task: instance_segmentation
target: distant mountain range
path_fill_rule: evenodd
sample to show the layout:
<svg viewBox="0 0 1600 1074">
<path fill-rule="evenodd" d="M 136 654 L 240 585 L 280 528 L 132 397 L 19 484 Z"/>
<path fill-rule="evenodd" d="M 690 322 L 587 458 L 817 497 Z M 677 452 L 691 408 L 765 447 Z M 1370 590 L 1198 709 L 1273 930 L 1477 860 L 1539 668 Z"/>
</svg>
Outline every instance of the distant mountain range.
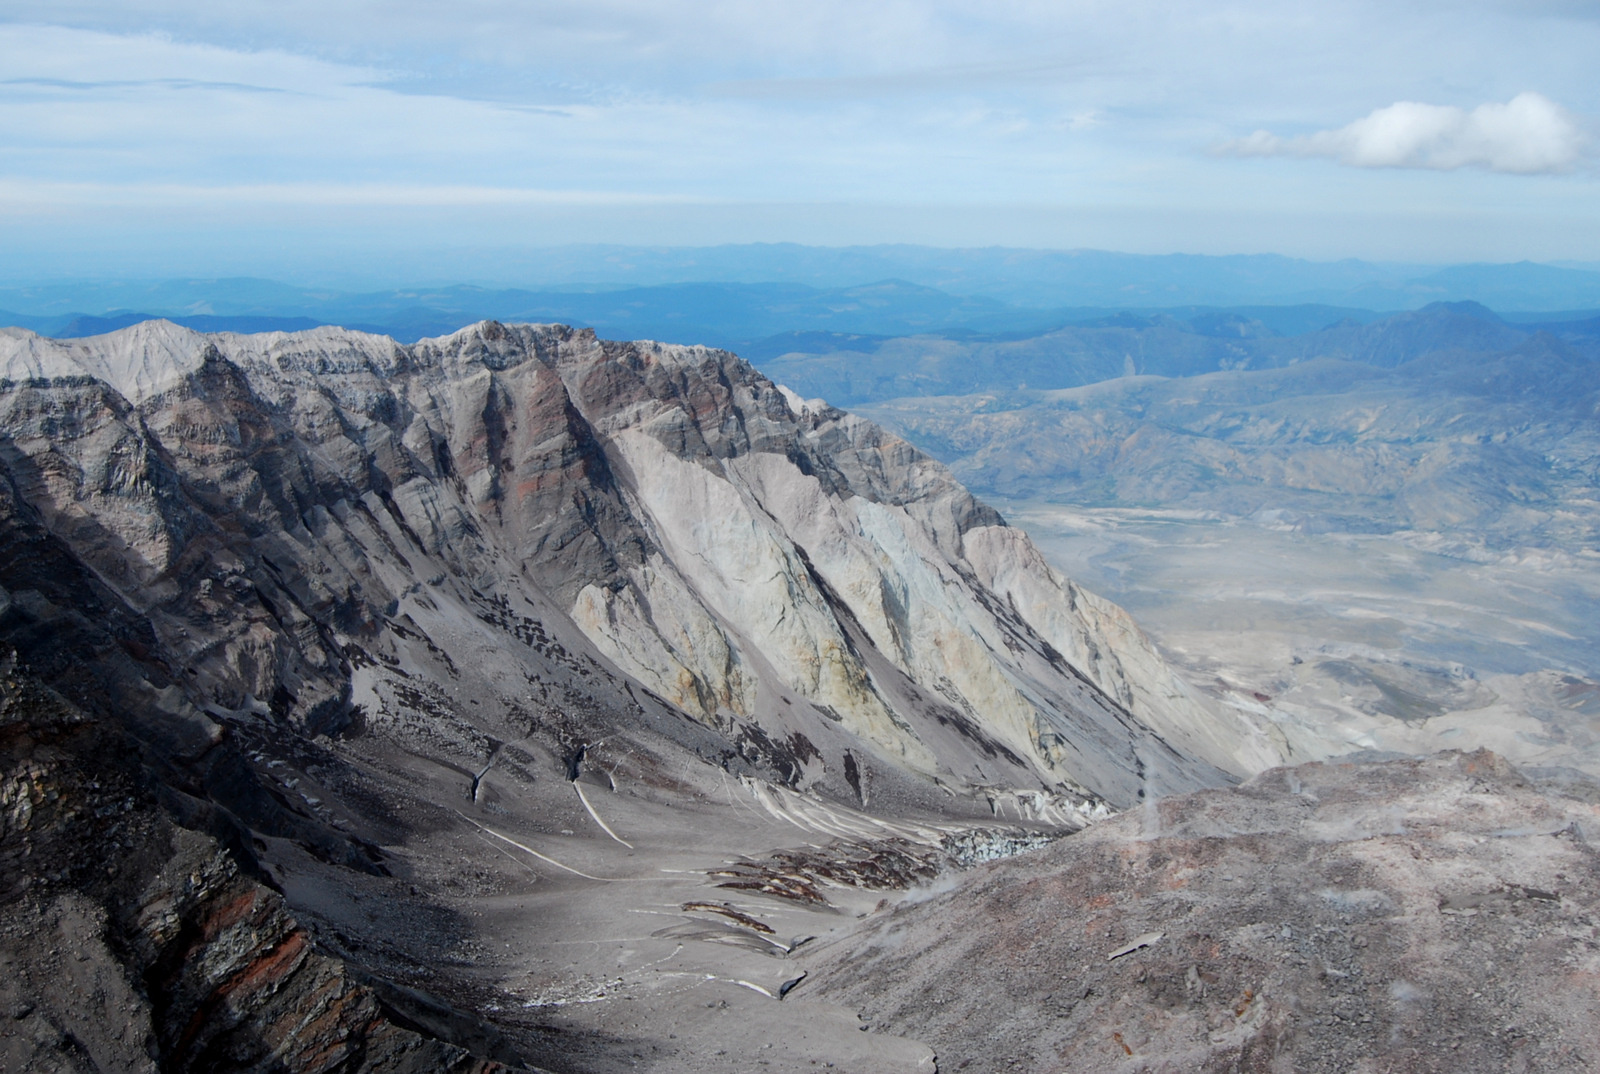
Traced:
<svg viewBox="0 0 1600 1074">
<path fill-rule="evenodd" d="M 1348 261 L 1321 263 L 1270 255 L 1217 257 L 1010 249 L 950 250 L 904 246 L 829 248 L 786 245 L 747 245 L 704 248 L 565 247 L 542 252 L 519 273 L 530 282 L 513 288 L 450 284 L 365 291 L 296 286 L 262 279 L 76 282 L 0 287 L 0 321 L 56 337 L 87 337 L 159 316 L 200 331 L 294 331 L 325 324 L 375 331 L 409 342 L 486 319 L 567 323 L 616 337 L 717 345 L 759 358 L 795 350 L 783 337 L 808 333 L 893 337 L 922 334 L 1033 335 L 1126 313 L 1167 315 L 1184 321 L 1246 319 L 1272 335 L 1301 335 L 1343 320 L 1372 321 L 1386 311 L 1417 309 L 1436 302 L 1476 301 L 1513 320 L 1577 321 L 1600 315 L 1600 271 L 1526 263 L 1440 267 Z"/>
<path fill-rule="evenodd" d="M 357 294 L 299 291 L 286 295 L 280 284 L 238 280 L 206 284 L 162 284 L 50 296 L 38 314 L 0 313 L 0 319 L 61 339 L 97 335 L 158 317 L 201 331 L 294 331 L 327 324 L 393 336 L 407 342 L 449 332 L 486 318 L 509 323 L 561 323 L 593 328 L 603 335 L 734 348 L 781 333 L 807 331 L 901 335 L 934 332 L 1037 332 L 1062 322 L 1062 312 L 1016 308 L 985 297 L 964 297 L 896 279 L 829 291 L 792 283 L 695 283 L 600 291 L 566 292 L 486 289 L 464 286 Z M 0 291 L 0 301 L 17 301 Z"/>
<path fill-rule="evenodd" d="M 896 398 L 1075 388 L 1126 376 L 1188 377 L 1220 371 L 1280 368 L 1323 357 L 1388 368 L 1438 353 L 1480 354 L 1505 352 L 1539 337 L 1557 341 L 1581 357 L 1600 355 L 1600 319 L 1514 323 L 1477 303 L 1436 303 L 1422 310 L 1369 318 L 1343 317 L 1315 331 L 1281 335 L 1270 323 L 1337 313 L 1325 307 L 1296 307 L 1281 311 L 1239 309 L 1116 314 L 1030 336 L 964 338 L 923 336 L 893 338 L 798 335 L 786 353 L 756 350 L 748 354 L 767 374 L 801 394 L 849 407 Z"/>
<path fill-rule="evenodd" d="M 1268 702 L 1294 756 L 1317 751 L 1319 736 L 1411 752 L 1480 742 L 1510 727 L 1492 746 L 1520 764 L 1557 764 L 1600 771 L 1600 629 L 1600 345 L 1594 320 L 1565 326 L 1512 325 L 1478 305 L 1443 304 L 1361 325 L 1345 324 L 1297 337 L 1216 338 L 1153 317 L 1151 326 L 1105 325 L 1009 343 L 896 340 L 872 354 L 791 355 L 766 363 L 768 373 L 793 388 L 830 397 L 877 396 L 849 406 L 947 464 L 961 481 L 1021 525 L 1084 584 L 1126 605 L 1196 683 L 1244 706 Z"/>
<path fill-rule="evenodd" d="M 1600 476 L 1600 361 L 1547 334 L 1526 335 L 1486 322 L 1475 336 L 1456 313 L 1430 312 L 1397 316 L 1394 321 L 1431 322 L 1439 336 L 1403 351 L 1396 339 L 1404 323 L 1328 333 L 1368 345 L 1320 348 L 1303 360 L 1275 367 L 1219 369 L 1186 378 L 1124 377 L 1062 389 L 909 396 L 865 405 L 861 410 L 939 458 L 980 494 L 1110 506 L 1158 506 L 1244 517 L 1272 510 L 1315 522 L 1313 528 L 1365 533 L 1407 529 L 1472 534 L 1497 546 L 1591 547 L 1600 529 L 1593 493 Z"/>
<path fill-rule="evenodd" d="M 784 282 L 831 291 L 894 278 L 960 295 L 989 297 L 1011 305 L 1038 308 L 1085 306 L 1147 308 L 1195 305 L 1297 304 L 1317 303 L 1389 310 L 1419 307 L 1433 301 L 1477 300 L 1498 309 L 1549 310 L 1600 306 L 1600 274 L 1593 265 L 1475 264 L 1450 266 L 1360 261 L 1317 262 L 1271 254 L 1215 256 L 1181 254 L 1148 255 L 1092 250 L 1050 250 L 1000 247 L 955 249 L 902 245 L 819 247 L 790 244 L 747 244 L 703 247 L 570 246 L 533 251 L 516 266 L 516 277 L 542 288 L 620 288 L 703 282 Z"/>
</svg>

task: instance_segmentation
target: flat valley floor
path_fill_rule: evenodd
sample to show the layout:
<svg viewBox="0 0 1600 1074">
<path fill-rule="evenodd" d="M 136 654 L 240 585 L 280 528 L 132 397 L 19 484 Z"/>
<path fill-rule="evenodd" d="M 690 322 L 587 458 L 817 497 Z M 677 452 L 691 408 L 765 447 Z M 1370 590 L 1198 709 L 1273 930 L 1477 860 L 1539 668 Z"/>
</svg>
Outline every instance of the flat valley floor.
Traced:
<svg viewBox="0 0 1600 1074">
<path fill-rule="evenodd" d="M 1129 610 L 1192 684 L 1231 705 L 1269 719 L 1284 732 L 1299 759 L 1363 750 L 1416 752 L 1486 746 L 1522 765 L 1576 767 L 1600 775 L 1600 552 L 1494 548 L 1434 533 L 1317 533 L 1271 511 L 1245 519 L 1158 508 L 1080 507 L 989 495 L 985 496 L 1012 522 L 1025 528 L 1059 570 Z"/>
</svg>

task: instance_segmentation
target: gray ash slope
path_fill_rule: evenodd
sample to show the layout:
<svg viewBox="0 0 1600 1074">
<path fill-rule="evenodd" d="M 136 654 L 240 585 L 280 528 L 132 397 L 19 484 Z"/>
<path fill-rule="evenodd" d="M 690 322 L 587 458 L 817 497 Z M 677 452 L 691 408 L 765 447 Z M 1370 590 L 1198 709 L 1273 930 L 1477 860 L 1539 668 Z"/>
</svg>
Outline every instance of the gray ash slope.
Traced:
<svg viewBox="0 0 1600 1074">
<path fill-rule="evenodd" d="M 1226 782 L 1277 757 L 1268 738 L 1193 696 L 1124 613 L 1053 572 L 1021 533 L 967 494 L 948 472 L 892 435 L 833 409 L 799 400 L 725 352 L 609 342 L 559 327 L 483 325 L 405 348 L 384 338 L 325 328 L 299 334 L 205 336 L 159 322 L 69 344 L 10 330 L 0 338 L 0 638 L 47 702 L 6 726 L 4 840 L 22 882 L 6 891 L 7 957 L 39 1018 L 32 1069 L 104 1069 L 142 1048 L 165 1069 L 384 1069 L 398 1054 L 463 1068 L 499 1063 L 609 1070 L 682 1013 L 676 979 L 707 973 L 671 936 L 608 994 L 596 957 L 558 957 L 561 915 L 664 913 L 627 901 L 687 883 L 682 912 L 748 915 L 703 894 L 763 889 L 762 854 L 822 836 L 860 846 L 871 887 L 886 848 L 913 864 L 955 832 L 995 821 L 1070 830 L 1144 796 Z M 627 1037 L 605 1019 L 584 1021 L 584 996 L 614 994 L 635 987 L 661 1021 Z M 75 935 L 98 979 L 47 986 L 54 965 L 37 950 L 46 932 Z M 106 1042 L 82 997 L 122 980 L 128 1029 L 142 1040 Z M 126 786 L 131 822 L 100 845 L 71 825 L 123 809 L 102 788 Z M 707 875 L 716 849 L 750 862 L 742 887 Z M 798 1042 L 816 1056 L 856 1054 L 856 1033 Z M 872 1042 L 880 1070 L 923 1058 L 912 1045 Z M 631 843 L 593 804 L 656 836 L 659 847 Z M 128 903 L 167 908 L 160 927 L 124 918 Z"/>
</svg>

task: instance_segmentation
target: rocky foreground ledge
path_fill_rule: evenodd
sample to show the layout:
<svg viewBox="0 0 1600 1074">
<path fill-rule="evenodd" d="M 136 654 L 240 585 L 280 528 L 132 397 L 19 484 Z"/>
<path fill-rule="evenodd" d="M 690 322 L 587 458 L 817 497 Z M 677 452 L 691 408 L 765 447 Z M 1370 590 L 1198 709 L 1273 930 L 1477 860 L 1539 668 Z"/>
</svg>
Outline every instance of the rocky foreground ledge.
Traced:
<svg viewBox="0 0 1600 1074">
<path fill-rule="evenodd" d="M 295 919 L 279 891 L 263 883 L 214 837 L 174 823 L 120 730 L 74 707 L 16 670 L 14 653 L 0 659 L 0 1071 L 119 1072 L 268 1070 L 290 1072 L 379 1070 L 410 1074 L 488 1074 L 522 1068 L 521 1059 L 496 1030 L 425 995 L 373 978 L 320 949 L 313 934 Z"/>
<path fill-rule="evenodd" d="M 346 961 L 322 914 L 303 924 L 275 885 L 209 834 L 174 824 L 118 732 L 8 668 L 0 692 L 0 1068 L 21 1071 L 537 1071 L 518 1044 L 564 1071 L 675 1071 L 856 1069 L 894 1071 L 1471 1072 L 1592 1070 L 1600 1051 L 1600 862 L 1590 841 L 1600 833 L 1600 785 L 1554 772 L 1531 779 L 1488 751 L 1382 762 L 1312 764 L 1269 771 L 1240 787 L 1169 798 L 991 862 L 971 852 L 940 869 L 926 851 L 905 876 L 849 876 L 784 858 L 773 877 L 809 876 L 810 891 L 728 882 L 729 869 L 710 869 L 683 925 L 645 889 L 586 884 L 527 887 L 541 916 L 478 927 L 479 939 L 570 944 L 574 899 L 599 953 L 613 930 L 647 955 L 584 984 L 568 969 L 518 1011 L 506 991 L 454 990 L 454 1007 Z M 723 955 L 711 974 L 650 965 L 686 943 Z M 483 970 L 505 969 L 491 942 L 477 948 Z"/>
<path fill-rule="evenodd" d="M 1273 770 L 1236 789 L 1174 797 L 1112 819 L 1036 853 L 982 868 L 949 893 L 884 914 L 864 930 L 816 957 L 821 991 L 861 1008 L 864 1020 L 926 1041 L 947 1071 L 1426 1072 L 1587 1071 L 1600 1064 L 1600 862 L 1590 841 L 1600 837 L 1600 787 L 1581 778 L 1532 780 L 1490 752 L 1362 764 L 1323 763 Z"/>
</svg>

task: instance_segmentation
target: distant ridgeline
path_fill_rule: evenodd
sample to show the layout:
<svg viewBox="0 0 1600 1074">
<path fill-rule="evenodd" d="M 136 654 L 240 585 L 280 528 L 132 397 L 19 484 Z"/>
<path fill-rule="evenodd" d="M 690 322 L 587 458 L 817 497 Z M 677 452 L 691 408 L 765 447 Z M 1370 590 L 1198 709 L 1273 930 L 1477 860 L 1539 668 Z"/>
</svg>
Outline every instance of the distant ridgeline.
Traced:
<svg viewBox="0 0 1600 1074">
<path fill-rule="evenodd" d="M 801 394 L 847 407 L 898 398 L 1074 388 L 1127 376 L 1187 377 L 1220 371 L 1282 368 L 1315 359 L 1336 359 L 1390 370 L 1432 356 L 1499 355 L 1536 341 L 1590 360 L 1600 356 L 1600 315 L 1543 320 L 1505 318 L 1476 303 L 1435 303 L 1421 310 L 1387 315 L 1345 316 L 1312 331 L 1293 331 L 1293 319 L 1327 311 L 1317 307 L 1121 313 L 1020 338 L 921 336 L 880 339 L 800 337 L 786 351 L 773 348 L 748 355 L 770 376 Z"/>
<path fill-rule="evenodd" d="M 1390 314 L 1445 303 L 1480 303 L 1513 324 L 1540 324 L 1563 334 L 1593 335 L 1600 312 L 1600 271 L 1526 263 L 1437 267 L 1359 262 L 1317 263 L 1270 255 L 1216 257 L 1009 249 L 951 250 L 904 246 L 830 248 L 759 244 L 708 248 L 572 247 L 538 251 L 517 274 L 538 284 L 520 289 L 457 284 L 364 291 L 302 286 L 249 278 L 0 286 L 0 322 L 62 339 L 98 335 L 157 317 L 203 332 L 299 331 L 327 324 L 388 335 L 406 344 L 488 319 L 509 323 L 559 323 L 592 328 L 602 337 L 720 346 L 761 364 L 796 354 L 836 354 L 851 365 L 905 336 L 950 340 L 962 364 L 973 353 L 984 368 L 995 346 L 1041 338 L 1046 367 L 1067 366 L 1041 382 L 1035 369 L 1022 378 L 1032 387 L 1065 386 L 1133 370 L 1179 376 L 1193 371 L 1296 360 L 1298 348 L 1265 341 L 1369 324 Z M 881 397 L 880 393 L 826 379 L 831 402 Z M 1357 339 L 1324 336 L 1313 347 L 1360 348 Z M 885 358 L 901 361 L 900 351 L 889 345 Z M 949 390 L 936 375 L 930 391 Z M 1155 355 L 1176 362 L 1158 368 Z"/>
</svg>

